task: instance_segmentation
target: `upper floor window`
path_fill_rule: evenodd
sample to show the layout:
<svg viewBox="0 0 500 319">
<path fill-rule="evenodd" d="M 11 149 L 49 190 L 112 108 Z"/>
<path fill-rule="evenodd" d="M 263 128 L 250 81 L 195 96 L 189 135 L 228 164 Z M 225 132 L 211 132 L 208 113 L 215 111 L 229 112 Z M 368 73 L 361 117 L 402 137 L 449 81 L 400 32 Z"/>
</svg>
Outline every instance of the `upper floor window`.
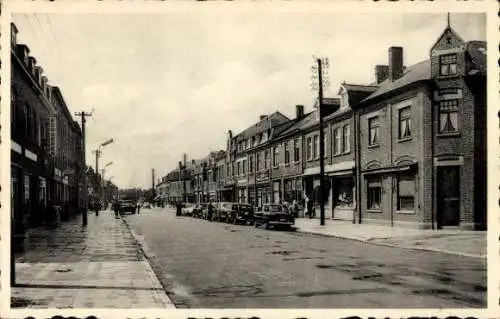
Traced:
<svg viewBox="0 0 500 319">
<path fill-rule="evenodd" d="M 241 162 L 237 162 L 237 175 L 240 175 L 241 171 L 240 169 L 241 167 Z"/>
<path fill-rule="evenodd" d="M 307 139 L 306 146 L 306 154 L 307 160 L 312 160 L 313 156 L 312 149 L 312 137 L 308 137 Z"/>
<path fill-rule="evenodd" d="M 399 110 L 399 139 L 402 139 L 411 137 L 411 106 L 407 106 Z"/>
<path fill-rule="evenodd" d="M 299 139 L 295 139 L 294 142 L 294 161 L 296 162 L 300 161 L 300 141 Z"/>
<path fill-rule="evenodd" d="M 267 132 L 265 132 L 262 134 L 262 138 L 261 142 L 263 143 L 267 141 L 268 135 L 267 137 Z"/>
<path fill-rule="evenodd" d="M 264 168 L 267 169 L 269 168 L 269 163 L 270 165 L 269 158 L 269 152 L 267 149 L 264 153 Z"/>
<path fill-rule="evenodd" d="M 458 132 L 458 100 L 446 100 L 439 103 L 439 133 L 451 133 Z"/>
<path fill-rule="evenodd" d="M 249 173 L 253 172 L 253 165 L 254 167 L 253 160 L 253 156 L 250 156 L 249 159 Z"/>
<path fill-rule="evenodd" d="M 318 159 L 319 157 L 319 150 L 320 144 L 319 139 L 319 135 L 315 135 L 314 138 L 314 148 L 313 146 L 314 159 Z"/>
<path fill-rule="evenodd" d="M 244 175 L 246 172 L 246 160 L 243 160 L 242 163 L 242 169 Z"/>
<path fill-rule="evenodd" d="M 369 119 L 368 118 L 369 134 L 369 144 L 370 146 L 379 144 L 378 143 L 379 133 L 379 118 L 380 117 L 376 116 Z"/>
<path fill-rule="evenodd" d="M 285 142 L 284 145 L 285 164 L 288 165 L 290 162 L 290 154 L 288 142 Z"/>
<path fill-rule="evenodd" d="M 336 155 L 340 154 L 341 140 L 341 133 L 340 128 L 335 128 L 334 131 L 334 155 Z"/>
<path fill-rule="evenodd" d="M 259 152 L 256 156 L 256 169 L 258 172 L 261 168 L 261 157 Z"/>
<path fill-rule="evenodd" d="M 440 75 L 444 76 L 457 74 L 457 54 L 446 54 L 448 55 L 444 55 L 440 56 L 439 64 L 440 68 Z"/>
<path fill-rule="evenodd" d="M 273 166 L 275 167 L 279 165 L 279 150 L 277 146 L 276 145 L 273 149 Z"/>
<path fill-rule="evenodd" d="M 350 128 L 349 124 L 343 126 L 343 141 L 342 146 L 343 144 L 343 150 L 342 148 L 343 153 L 349 153 L 350 151 Z"/>
</svg>

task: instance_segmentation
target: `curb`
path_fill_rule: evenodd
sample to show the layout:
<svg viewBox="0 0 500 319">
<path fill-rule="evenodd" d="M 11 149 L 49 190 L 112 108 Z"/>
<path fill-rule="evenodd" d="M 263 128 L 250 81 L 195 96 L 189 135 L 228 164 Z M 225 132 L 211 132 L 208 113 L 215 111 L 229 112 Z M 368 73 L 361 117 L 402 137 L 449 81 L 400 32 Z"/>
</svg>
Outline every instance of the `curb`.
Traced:
<svg viewBox="0 0 500 319">
<path fill-rule="evenodd" d="M 154 255 L 147 247 L 144 242 L 140 240 L 138 235 L 134 231 L 125 219 L 120 216 L 120 219 L 127 228 L 138 245 L 147 262 L 147 270 L 148 274 L 152 277 L 160 284 L 163 289 L 163 293 L 160 297 L 163 299 L 167 309 L 170 308 L 176 308 L 175 304 L 170 298 L 166 292 L 166 288 L 161 281 L 154 271 L 150 259 L 151 255 Z"/>
<path fill-rule="evenodd" d="M 376 238 L 363 239 L 336 235 L 319 233 L 313 231 L 309 231 L 301 230 L 298 226 L 296 230 L 297 233 L 301 233 L 320 236 L 324 237 L 344 239 L 356 241 L 369 244 L 388 247 L 412 250 L 424 251 L 449 254 L 465 257 L 480 259 L 487 259 L 487 255 L 472 254 L 459 252 L 448 250 L 429 247 L 424 247 L 408 246 L 392 244 L 377 242 L 373 242 Z"/>
</svg>

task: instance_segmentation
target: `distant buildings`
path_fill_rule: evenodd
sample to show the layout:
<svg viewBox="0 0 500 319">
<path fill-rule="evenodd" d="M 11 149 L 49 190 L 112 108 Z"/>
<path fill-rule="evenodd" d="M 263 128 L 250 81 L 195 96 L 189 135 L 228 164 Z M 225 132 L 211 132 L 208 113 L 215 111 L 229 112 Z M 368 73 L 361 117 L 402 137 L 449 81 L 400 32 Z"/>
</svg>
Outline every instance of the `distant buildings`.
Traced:
<svg viewBox="0 0 500 319">
<path fill-rule="evenodd" d="M 405 68 L 402 47 L 389 47 L 388 64 L 375 66 L 376 83 L 362 84 L 341 83 L 338 99 L 324 99 L 329 111 L 324 119 L 325 135 L 326 217 L 360 223 L 373 223 L 391 226 L 422 228 L 458 227 L 464 229 L 486 229 L 486 43 L 479 41 L 466 42 L 448 25 L 430 49 L 429 59 Z M 317 204 L 319 197 L 319 114 L 317 106 L 312 112 L 304 113 L 304 107 L 298 105 L 295 119 L 290 119 L 278 112 L 260 118 L 255 124 L 235 135 L 229 130 L 225 158 L 221 155 L 215 162 L 223 174 L 217 175 L 216 200 L 246 202 L 258 206 L 265 202 L 302 201 L 306 195 Z M 182 199 L 175 178 L 168 178 L 174 171 L 161 180 L 159 187 L 159 198 L 169 201 Z M 202 165 L 185 173 L 186 183 L 190 185 L 189 178 L 195 178 L 194 186 L 205 185 L 200 178 Z M 214 197 L 194 196 L 194 202 L 205 202 Z M 214 161 L 203 160 L 210 168 Z"/>
<path fill-rule="evenodd" d="M 55 205 L 63 220 L 75 215 L 82 204 L 80 175 L 84 162 L 83 156 L 82 133 L 78 123 L 73 120 L 59 88 L 48 84 L 48 79 L 44 76 L 42 67 L 38 65 L 36 59 L 30 55 L 29 49 L 26 45 L 17 43 L 17 27 L 11 23 L 11 189 L 12 233 L 15 239 L 22 241 L 28 228 L 48 223 L 53 217 L 48 209 L 49 205 Z"/>
</svg>

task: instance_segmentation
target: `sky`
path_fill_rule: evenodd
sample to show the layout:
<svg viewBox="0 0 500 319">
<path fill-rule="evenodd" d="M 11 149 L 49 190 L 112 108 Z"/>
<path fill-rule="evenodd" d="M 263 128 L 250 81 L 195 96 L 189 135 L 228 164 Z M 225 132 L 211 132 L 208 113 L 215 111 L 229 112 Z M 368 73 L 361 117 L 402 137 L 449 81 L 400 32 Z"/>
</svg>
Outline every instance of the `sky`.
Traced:
<svg viewBox="0 0 500 319">
<path fill-rule="evenodd" d="M 310 112 L 317 92 L 310 90 L 313 56 L 328 57 L 330 64 L 328 75 L 330 85 L 325 92 L 326 97 L 335 97 L 342 82 L 368 84 L 374 81 L 374 65 L 388 63 L 388 47 L 403 46 L 405 66 L 410 66 L 428 58 L 430 49 L 447 24 L 446 14 L 374 14 L 274 12 L 233 12 L 229 14 L 206 10 L 194 12 L 117 14 L 34 13 L 14 14 L 12 19 L 19 29 L 18 42 L 27 44 L 51 83 L 59 87 L 72 114 L 82 111 L 93 112 L 87 123 L 87 163 L 95 167 L 95 156 L 91 153 L 103 142 L 113 137 L 114 142 L 103 148 L 99 166 L 112 162 L 104 175 L 120 187 L 151 187 L 151 170 L 155 169 L 158 178 L 175 168 L 183 153 L 188 153 L 188 160 L 205 157 L 211 150 L 225 149 L 227 130 L 232 130 L 235 134 L 257 122 L 259 115 L 279 111 L 291 118 L 295 117 L 295 105 L 302 104 Z M 482 14 L 465 14 L 453 13 L 450 24 L 464 40 L 486 40 L 486 16 Z"/>
</svg>

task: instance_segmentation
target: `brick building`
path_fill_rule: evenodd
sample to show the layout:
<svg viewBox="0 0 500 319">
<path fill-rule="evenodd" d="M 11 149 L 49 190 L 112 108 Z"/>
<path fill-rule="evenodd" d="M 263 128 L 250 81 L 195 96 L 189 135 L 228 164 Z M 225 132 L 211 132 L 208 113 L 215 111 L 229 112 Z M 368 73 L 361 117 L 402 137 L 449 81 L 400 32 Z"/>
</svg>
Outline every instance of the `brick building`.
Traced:
<svg viewBox="0 0 500 319">
<path fill-rule="evenodd" d="M 389 47 L 388 65 L 375 65 L 375 83 L 363 84 L 342 83 L 338 92 L 339 98 L 325 98 L 323 102 L 326 108 L 324 120 L 325 152 L 325 217 L 359 223 L 373 223 L 394 226 L 421 228 L 459 227 L 465 229 L 486 229 L 486 43 L 479 41 L 466 42 L 448 25 L 430 50 L 428 60 L 405 67 L 403 47 Z M 226 155 L 219 157 L 218 166 L 225 167 L 217 199 L 225 201 L 246 202 L 259 207 L 262 203 L 302 201 L 306 195 L 313 202 L 319 211 L 320 160 L 319 155 L 319 112 L 316 101 L 313 112 L 305 113 L 303 106 L 296 106 L 296 118 L 290 119 L 278 112 L 260 117 L 258 122 L 235 136 L 228 130 Z"/>
<path fill-rule="evenodd" d="M 51 222 L 54 217 L 48 214 L 49 205 L 54 206 L 64 220 L 77 213 L 82 203 L 80 173 L 84 164 L 83 153 L 82 134 L 79 126 L 72 118 L 59 88 L 48 84 L 48 80 L 43 74 L 43 70 L 34 57 L 30 56 L 30 50 L 26 45 L 17 43 L 17 27 L 11 23 L 11 210 L 13 243 L 22 245 L 27 229 Z"/>
</svg>

